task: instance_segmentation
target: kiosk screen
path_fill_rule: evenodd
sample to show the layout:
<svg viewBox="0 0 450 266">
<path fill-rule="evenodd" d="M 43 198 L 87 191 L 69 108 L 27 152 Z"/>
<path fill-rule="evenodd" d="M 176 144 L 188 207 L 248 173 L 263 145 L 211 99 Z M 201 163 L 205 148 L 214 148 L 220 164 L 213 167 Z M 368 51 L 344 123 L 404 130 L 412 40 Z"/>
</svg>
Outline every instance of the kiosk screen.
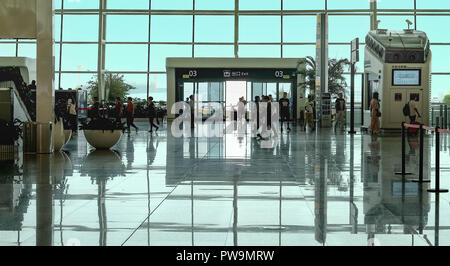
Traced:
<svg viewBox="0 0 450 266">
<path fill-rule="evenodd" d="M 393 70 L 393 86 L 420 86 L 421 81 L 420 76 L 421 78 L 421 71 L 419 70 Z"/>
</svg>

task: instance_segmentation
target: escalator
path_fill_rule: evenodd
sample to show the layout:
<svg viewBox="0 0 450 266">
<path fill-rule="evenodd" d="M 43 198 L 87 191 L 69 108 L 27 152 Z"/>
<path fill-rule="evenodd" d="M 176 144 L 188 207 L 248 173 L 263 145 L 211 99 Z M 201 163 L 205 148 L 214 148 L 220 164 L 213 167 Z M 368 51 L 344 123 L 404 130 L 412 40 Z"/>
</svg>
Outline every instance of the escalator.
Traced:
<svg viewBox="0 0 450 266">
<path fill-rule="evenodd" d="M 14 110 L 12 120 L 19 119 L 24 122 L 27 121 L 36 121 L 36 91 L 29 88 L 23 79 L 19 68 L 15 67 L 0 67 L 0 88 L 9 88 L 12 92 L 11 94 L 13 99 L 10 100 L 14 102 Z"/>
</svg>

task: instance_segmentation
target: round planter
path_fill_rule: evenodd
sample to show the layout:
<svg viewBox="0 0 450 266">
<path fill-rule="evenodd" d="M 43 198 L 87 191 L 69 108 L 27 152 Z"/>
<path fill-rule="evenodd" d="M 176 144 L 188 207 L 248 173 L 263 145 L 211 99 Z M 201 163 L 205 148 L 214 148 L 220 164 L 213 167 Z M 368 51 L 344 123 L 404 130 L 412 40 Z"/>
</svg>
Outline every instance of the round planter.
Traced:
<svg viewBox="0 0 450 266">
<path fill-rule="evenodd" d="M 53 146 L 54 152 L 59 152 L 66 142 L 65 141 L 64 130 L 62 121 L 61 120 L 56 123 L 55 123 L 52 131 L 53 139 Z"/>
<path fill-rule="evenodd" d="M 64 130 L 65 142 L 66 145 L 70 140 L 72 135 L 72 130 Z"/>
<path fill-rule="evenodd" d="M 84 134 L 87 141 L 90 145 L 97 149 L 109 149 L 116 145 L 119 141 L 122 135 L 122 131 L 120 130 L 116 130 L 112 131 L 110 130 L 84 130 Z"/>
</svg>

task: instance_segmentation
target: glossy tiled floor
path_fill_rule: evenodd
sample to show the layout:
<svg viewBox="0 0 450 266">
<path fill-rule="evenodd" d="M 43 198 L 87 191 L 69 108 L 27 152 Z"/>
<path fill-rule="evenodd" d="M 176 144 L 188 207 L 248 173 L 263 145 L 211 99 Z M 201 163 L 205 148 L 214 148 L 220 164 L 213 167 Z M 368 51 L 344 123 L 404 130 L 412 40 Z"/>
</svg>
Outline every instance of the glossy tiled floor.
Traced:
<svg viewBox="0 0 450 266">
<path fill-rule="evenodd" d="M 72 139 L 64 148 L 65 152 L 52 155 L 36 155 L 19 156 L 15 162 L 2 162 L 0 173 L 0 245 L 153 245 L 195 245 L 238 246 L 251 245 L 385 245 L 450 245 L 450 194 L 442 194 L 437 205 L 435 195 L 427 193 L 426 188 L 434 187 L 434 135 L 426 136 L 425 163 L 425 176 L 433 178 L 433 183 L 422 186 L 408 182 L 418 175 L 408 176 L 405 182 L 393 173 L 401 169 L 400 151 L 401 141 L 399 134 L 387 134 L 374 140 L 368 135 L 348 135 L 330 130 L 306 134 L 295 127 L 289 135 L 284 134 L 274 148 L 262 148 L 259 142 L 247 135 L 229 134 L 222 138 L 175 138 L 165 130 L 152 137 L 146 132 L 147 124 L 140 124 L 142 130 L 138 134 L 124 135 L 113 151 L 91 151 L 82 134 Z M 441 188 L 450 188 L 450 138 L 443 136 L 441 142 Z M 407 170 L 417 173 L 418 150 L 414 151 L 416 139 L 409 139 Z M 436 228 L 436 206 L 441 217 Z"/>
</svg>

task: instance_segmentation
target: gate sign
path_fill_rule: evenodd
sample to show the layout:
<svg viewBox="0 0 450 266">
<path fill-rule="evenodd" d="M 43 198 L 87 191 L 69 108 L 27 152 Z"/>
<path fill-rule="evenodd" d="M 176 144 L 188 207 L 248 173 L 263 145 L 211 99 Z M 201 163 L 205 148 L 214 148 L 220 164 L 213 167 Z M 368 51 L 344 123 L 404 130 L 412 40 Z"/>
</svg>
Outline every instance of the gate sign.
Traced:
<svg viewBox="0 0 450 266">
<path fill-rule="evenodd" d="M 36 39 L 36 0 L 0 0 L 0 39 L 15 39 L 20 38 L 27 39 Z"/>
</svg>

